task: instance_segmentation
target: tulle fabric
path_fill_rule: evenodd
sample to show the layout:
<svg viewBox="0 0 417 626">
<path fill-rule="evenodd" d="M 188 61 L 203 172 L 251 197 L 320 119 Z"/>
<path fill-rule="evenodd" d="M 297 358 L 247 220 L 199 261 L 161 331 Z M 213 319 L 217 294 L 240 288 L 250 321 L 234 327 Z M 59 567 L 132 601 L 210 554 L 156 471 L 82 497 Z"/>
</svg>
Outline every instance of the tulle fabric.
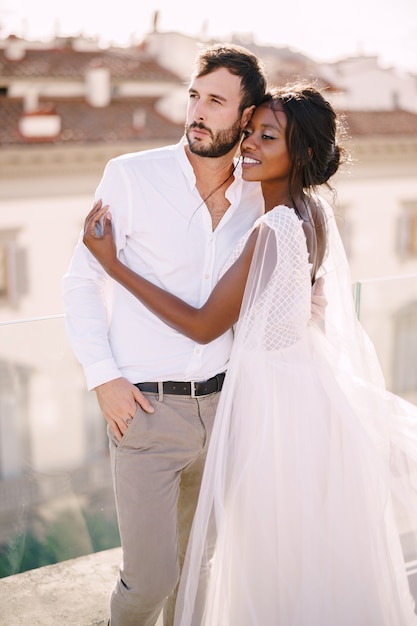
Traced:
<svg viewBox="0 0 417 626">
<path fill-rule="evenodd" d="M 330 207 L 325 205 L 330 251 L 323 267 L 328 302 L 324 331 L 310 323 L 311 279 L 304 234 L 300 222 L 290 208 L 278 207 L 258 220 L 259 235 L 237 327 L 231 359 L 217 414 L 179 592 L 175 626 L 409 626 L 417 624 L 400 541 L 401 532 L 411 538 L 417 521 L 415 481 L 417 464 L 417 408 L 386 391 L 374 348 L 356 319 L 348 265 Z M 242 251 L 243 240 L 230 262 Z"/>
</svg>

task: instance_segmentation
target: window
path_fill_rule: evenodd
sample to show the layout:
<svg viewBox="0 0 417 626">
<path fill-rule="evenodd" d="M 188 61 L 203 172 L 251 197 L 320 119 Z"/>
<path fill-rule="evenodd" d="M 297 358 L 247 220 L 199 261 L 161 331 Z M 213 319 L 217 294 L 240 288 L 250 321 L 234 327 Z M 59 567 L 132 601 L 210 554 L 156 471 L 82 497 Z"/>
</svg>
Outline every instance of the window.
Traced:
<svg viewBox="0 0 417 626">
<path fill-rule="evenodd" d="M 0 244 L 0 299 L 7 297 L 8 285 L 8 274 L 7 267 L 8 269 L 7 254 L 7 250 L 6 246 Z"/>
<path fill-rule="evenodd" d="M 18 231 L 14 230 L 0 230 L 0 306 L 9 305 L 15 305 L 21 297 L 27 293 L 27 270 L 26 253 L 23 249 L 18 247 L 17 242 Z"/>
<path fill-rule="evenodd" d="M 400 257 L 403 258 L 414 256 L 413 257 L 417 256 L 417 201 L 411 202 L 403 202 L 403 210 L 398 219 L 397 234 L 397 250 Z"/>
<path fill-rule="evenodd" d="M 398 394 L 413 402 L 417 401 L 417 369 L 415 365 L 417 354 L 417 301 L 409 303 L 399 310 L 394 319 L 395 326 L 394 345 L 393 372 L 393 391 Z"/>
</svg>

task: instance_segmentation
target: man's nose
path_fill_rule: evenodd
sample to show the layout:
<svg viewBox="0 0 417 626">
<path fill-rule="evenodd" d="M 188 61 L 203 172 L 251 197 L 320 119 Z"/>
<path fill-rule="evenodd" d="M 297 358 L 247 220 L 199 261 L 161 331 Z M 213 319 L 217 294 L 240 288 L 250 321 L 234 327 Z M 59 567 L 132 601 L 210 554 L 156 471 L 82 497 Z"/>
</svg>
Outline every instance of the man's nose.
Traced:
<svg viewBox="0 0 417 626">
<path fill-rule="evenodd" d="M 197 121 L 201 121 L 205 119 L 205 109 L 203 104 L 200 99 L 195 106 L 193 111 L 194 119 Z"/>
</svg>

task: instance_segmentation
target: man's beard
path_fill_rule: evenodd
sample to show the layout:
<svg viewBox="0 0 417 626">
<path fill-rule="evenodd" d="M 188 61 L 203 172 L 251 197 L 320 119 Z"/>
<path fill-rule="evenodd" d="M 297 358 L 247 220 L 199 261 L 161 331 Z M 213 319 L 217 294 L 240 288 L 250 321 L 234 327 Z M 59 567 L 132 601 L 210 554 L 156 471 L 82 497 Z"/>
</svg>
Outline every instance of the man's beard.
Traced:
<svg viewBox="0 0 417 626">
<path fill-rule="evenodd" d="M 186 125 L 185 130 L 187 140 L 190 151 L 195 154 L 204 157 L 217 158 L 223 156 L 235 148 L 236 148 L 241 138 L 241 122 L 239 118 L 232 127 L 228 129 L 219 131 L 214 135 L 205 125 L 194 122 L 190 125 Z M 212 139 L 211 145 L 207 146 L 200 145 L 200 141 L 196 140 L 192 141 L 189 132 L 194 128 L 200 128 L 209 132 Z"/>
</svg>

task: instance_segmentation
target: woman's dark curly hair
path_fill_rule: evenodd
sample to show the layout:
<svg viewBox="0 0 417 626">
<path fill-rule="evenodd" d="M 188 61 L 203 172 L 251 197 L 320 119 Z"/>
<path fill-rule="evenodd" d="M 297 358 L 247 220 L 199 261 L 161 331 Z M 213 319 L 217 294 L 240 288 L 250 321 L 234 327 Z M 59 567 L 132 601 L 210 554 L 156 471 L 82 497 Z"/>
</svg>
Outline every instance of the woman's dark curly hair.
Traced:
<svg viewBox="0 0 417 626">
<path fill-rule="evenodd" d="M 346 127 L 342 116 L 338 116 L 332 106 L 313 84 L 297 83 L 278 89 L 274 89 L 267 93 L 261 102 L 261 106 L 267 106 L 273 111 L 283 110 L 287 119 L 285 134 L 286 144 L 290 158 L 289 191 L 293 203 L 294 209 L 301 219 L 310 222 L 314 238 L 309 243 L 310 257 L 313 263 L 312 276 L 313 281 L 325 255 L 327 238 L 326 231 L 326 221 L 321 204 L 314 199 L 314 192 L 318 186 L 325 185 L 332 190 L 328 181 L 337 171 L 342 162 L 347 161 L 347 152 L 338 142 L 346 133 Z M 300 205 L 300 201 L 304 205 L 305 211 Z M 276 114 L 278 125 L 279 120 Z"/>
<path fill-rule="evenodd" d="M 262 104 L 267 104 L 273 110 L 280 103 L 287 117 L 286 136 L 286 142 L 292 166 L 289 177 L 291 197 L 297 197 L 309 194 L 318 186 L 325 184 L 330 187 L 328 181 L 336 172 L 347 156 L 344 148 L 340 146 L 339 141 L 346 131 L 342 117 L 337 115 L 332 106 L 312 84 L 297 83 L 286 87 L 272 90 L 265 95 Z"/>
</svg>

